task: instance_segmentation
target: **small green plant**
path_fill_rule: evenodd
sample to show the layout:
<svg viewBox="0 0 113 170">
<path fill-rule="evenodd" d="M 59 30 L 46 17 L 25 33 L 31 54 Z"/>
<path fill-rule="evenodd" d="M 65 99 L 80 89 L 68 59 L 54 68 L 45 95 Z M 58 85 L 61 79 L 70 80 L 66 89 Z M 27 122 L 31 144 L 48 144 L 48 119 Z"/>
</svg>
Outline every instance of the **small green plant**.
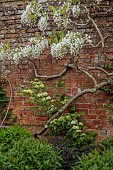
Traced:
<svg viewBox="0 0 113 170">
<path fill-rule="evenodd" d="M 86 127 L 82 121 L 80 117 L 82 115 L 80 114 L 79 114 L 75 112 L 76 113 L 68 113 L 63 115 L 57 119 L 55 119 L 52 121 L 51 122 L 47 127 L 52 131 L 54 135 L 62 135 L 64 137 L 66 144 L 67 145 L 72 147 L 76 147 L 79 148 L 85 145 L 89 144 L 94 141 L 94 137 L 96 134 L 96 133 L 88 131 L 86 128 Z"/>
<path fill-rule="evenodd" d="M 37 79 L 35 79 L 30 81 L 30 85 L 29 87 L 25 87 L 21 92 L 21 95 L 24 95 L 28 97 L 28 101 L 32 103 L 35 103 L 37 107 L 38 111 L 38 113 L 42 114 L 46 114 L 47 113 L 50 118 L 54 113 L 56 113 L 61 106 L 62 105 L 66 103 L 69 99 L 69 97 L 65 95 L 64 91 L 67 89 L 65 88 L 63 83 L 62 80 L 57 81 L 55 84 L 53 90 L 54 88 L 54 93 L 53 97 L 50 96 L 47 91 L 48 91 L 48 87 L 45 85 L 44 84 L 41 80 Z M 59 93 L 61 92 L 58 90 L 62 90 L 63 92 Z"/>
<path fill-rule="evenodd" d="M 6 97 L 6 92 L 4 88 L 5 82 L 3 79 L 3 78 L 0 77 L 0 118 L 3 119 L 6 113 L 6 107 L 9 100 L 7 96 Z M 11 116 L 11 115 L 12 114 L 10 110 L 7 115 L 7 118 Z"/>
<path fill-rule="evenodd" d="M 47 111 L 48 113 L 50 109 L 51 111 L 55 109 L 53 104 L 54 100 L 53 101 L 47 91 L 48 90 L 48 86 L 47 88 L 43 83 L 43 82 L 38 79 L 34 79 L 33 81 L 30 81 L 30 85 L 32 86 L 28 87 L 26 87 L 23 91 L 22 89 L 22 93 L 20 94 L 28 96 L 28 101 L 32 103 L 35 103 L 37 107 L 40 114 L 45 114 Z"/>
<path fill-rule="evenodd" d="M 79 156 L 79 163 L 78 161 L 77 165 L 73 166 L 73 168 L 71 169 L 76 170 L 102 170 L 100 169 L 105 170 L 112 170 L 113 168 L 113 154 L 112 150 L 105 150 L 102 152 L 98 150 L 94 149 L 96 150 L 94 150 L 90 153 L 87 155 L 86 156 L 83 152 L 81 159 Z"/>
<path fill-rule="evenodd" d="M 59 152 L 54 150 L 53 146 L 43 141 L 35 139 L 25 128 L 22 128 L 17 124 L 12 127 L 8 127 L 7 129 L 0 129 L 0 169 L 5 170 L 60 170 L 62 158 L 59 156 Z"/>
<path fill-rule="evenodd" d="M 109 123 L 112 125 L 113 125 L 113 115 L 112 117 L 113 113 L 113 86 L 112 82 L 113 84 L 113 79 L 108 77 L 108 79 L 107 77 L 104 81 L 108 82 L 110 79 L 111 83 L 110 84 L 103 88 L 104 92 L 109 95 L 109 97 L 108 102 L 103 104 L 103 107 L 110 115 L 108 118 Z M 107 70 L 107 71 L 112 70 L 113 70 L 113 64 L 111 61 L 110 64 L 101 65 L 103 66 L 101 67 Z"/>
<path fill-rule="evenodd" d="M 100 143 L 107 149 L 113 150 L 113 136 L 111 134 L 110 137 L 107 139 L 105 139 Z"/>
</svg>

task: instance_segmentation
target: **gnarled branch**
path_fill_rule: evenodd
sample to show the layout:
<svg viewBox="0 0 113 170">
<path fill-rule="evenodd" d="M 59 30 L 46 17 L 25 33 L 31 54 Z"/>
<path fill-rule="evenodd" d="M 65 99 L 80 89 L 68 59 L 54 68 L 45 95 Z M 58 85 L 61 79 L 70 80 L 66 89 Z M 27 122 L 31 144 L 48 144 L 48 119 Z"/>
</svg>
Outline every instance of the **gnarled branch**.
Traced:
<svg viewBox="0 0 113 170">
<path fill-rule="evenodd" d="M 98 90 L 99 90 L 103 87 L 109 84 L 109 80 L 108 82 L 103 82 L 95 86 L 94 87 L 89 89 L 89 88 L 82 91 L 71 98 L 59 111 L 55 114 L 47 121 L 46 125 L 49 125 L 51 121 L 55 119 L 56 118 L 57 118 L 62 115 L 62 114 L 67 107 L 74 101 L 85 94 L 89 93 L 93 94 L 94 93 Z M 38 135 L 42 135 L 47 129 L 45 126 L 42 130 L 34 134 L 35 138 L 37 136 L 38 138 Z"/>
<path fill-rule="evenodd" d="M 108 77 L 113 76 L 113 72 L 110 73 L 106 71 L 106 70 L 102 68 L 97 66 L 93 67 L 88 66 L 90 67 L 86 68 L 87 71 L 92 70 L 99 70 L 106 74 Z"/>
<path fill-rule="evenodd" d="M 100 45 L 100 42 L 101 42 L 102 46 L 103 49 L 105 47 L 104 42 L 104 40 L 103 35 L 102 35 L 100 30 L 95 22 L 90 16 L 90 14 L 88 8 L 84 5 L 80 5 L 83 7 L 84 7 L 87 12 L 87 16 L 89 21 L 92 22 L 100 37 L 101 41 L 99 42 Z M 94 46 L 93 43 L 92 45 Z"/>
<path fill-rule="evenodd" d="M 64 66 L 66 67 L 61 73 L 51 76 L 42 76 L 38 75 L 35 77 L 40 78 L 41 78 L 45 80 L 47 80 L 57 78 L 62 76 L 67 72 L 68 68 L 68 64 Z"/>
</svg>

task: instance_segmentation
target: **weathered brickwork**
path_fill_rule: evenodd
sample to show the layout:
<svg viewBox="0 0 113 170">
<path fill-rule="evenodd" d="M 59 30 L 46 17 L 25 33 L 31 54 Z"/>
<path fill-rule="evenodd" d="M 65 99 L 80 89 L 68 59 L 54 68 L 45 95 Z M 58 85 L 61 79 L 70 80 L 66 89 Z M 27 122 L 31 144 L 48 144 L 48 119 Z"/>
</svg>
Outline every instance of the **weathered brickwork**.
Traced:
<svg viewBox="0 0 113 170">
<path fill-rule="evenodd" d="M 33 111 L 31 111 L 31 104 L 27 102 L 25 97 L 20 96 L 19 91 L 20 93 L 20 85 L 25 85 L 28 81 L 29 78 L 34 77 L 33 67 L 31 63 L 27 61 L 22 61 L 19 65 L 14 65 L 12 62 L 6 61 L 5 64 L 10 72 L 8 76 L 12 84 L 13 90 L 13 100 L 12 102 L 13 116 L 17 116 L 18 122 L 22 125 L 28 127 L 28 129 L 34 132 L 38 131 L 42 127 L 46 121 L 46 117 L 38 115 L 35 115 Z M 6 42 L 10 40 L 13 47 L 17 43 L 22 46 L 26 45 L 29 37 L 34 37 L 38 29 L 36 28 L 32 29 L 21 25 L 20 17 L 25 7 L 25 1 L 21 0 L 0 0 L 0 42 Z M 108 115 L 106 111 L 101 109 L 102 107 L 102 103 L 106 102 L 109 96 L 100 91 L 95 94 L 91 95 L 91 94 L 84 95 L 84 96 L 77 100 L 75 105 L 77 111 L 81 111 L 85 113 L 83 117 L 85 122 L 89 129 L 94 130 L 99 134 L 98 138 L 99 140 L 108 136 L 113 133 L 113 127 L 109 123 L 107 119 Z M 101 30 L 104 37 L 110 35 L 106 40 L 106 44 L 105 48 L 106 52 L 109 56 L 113 56 L 113 1 L 109 0 L 104 0 L 100 8 L 94 10 L 92 7 L 91 16 L 93 18 Z M 51 75 L 60 73 L 64 68 L 64 64 L 68 63 L 67 59 L 57 61 L 51 58 L 50 53 L 48 48 L 36 62 L 39 69 L 39 75 Z M 72 96 L 81 90 L 85 88 L 92 87 L 92 82 L 87 76 L 82 73 L 76 72 L 70 69 L 66 75 L 66 84 L 69 88 L 67 93 Z M 80 64 L 89 65 L 93 66 L 98 65 L 103 62 L 103 58 L 101 48 L 87 48 L 85 47 L 80 54 L 81 57 Z M 81 29 L 86 32 L 92 34 L 92 38 L 94 39 L 94 42 L 98 42 L 100 40 L 98 34 L 93 26 L 91 24 Z M 98 82 L 104 79 L 104 73 L 103 75 L 99 72 L 93 71 L 98 80 Z M 47 84 L 50 86 L 54 83 L 55 79 L 51 81 L 47 81 Z M 7 88 L 7 95 L 10 95 L 9 86 Z M 85 0 L 82 1 L 85 2 Z"/>
</svg>

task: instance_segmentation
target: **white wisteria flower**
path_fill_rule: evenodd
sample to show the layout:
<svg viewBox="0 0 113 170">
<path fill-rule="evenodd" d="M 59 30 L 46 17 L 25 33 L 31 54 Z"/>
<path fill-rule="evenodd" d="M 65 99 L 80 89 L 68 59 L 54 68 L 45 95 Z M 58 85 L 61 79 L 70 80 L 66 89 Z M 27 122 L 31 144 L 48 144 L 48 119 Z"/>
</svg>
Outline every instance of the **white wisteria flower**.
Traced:
<svg viewBox="0 0 113 170">
<path fill-rule="evenodd" d="M 39 21 L 38 24 L 38 28 L 42 31 L 44 32 L 46 30 L 48 23 L 47 22 L 47 18 L 44 16 L 42 16 Z"/>
<path fill-rule="evenodd" d="M 66 19 L 63 19 L 62 25 L 63 25 L 66 29 L 69 23 L 69 19 L 68 18 L 64 18 Z"/>
<path fill-rule="evenodd" d="M 10 59 L 8 60 L 12 60 L 16 63 L 14 64 L 18 64 L 20 60 L 24 59 L 25 58 L 39 58 L 40 55 L 45 48 L 48 47 L 48 41 L 47 39 L 43 37 L 39 39 L 36 37 L 32 38 L 31 39 L 31 44 L 29 45 L 24 46 L 26 47 L 20 47 L 12 49 L 11 48 L 5 49 L 4 45 L 5 46 L 6 45 L 2 44 L 0 46 L 0 60 L 4 60 L 6 58 Z"/>
<path fill-rule="evenodd" d="M 87 43 L 85 42 L 89 43 L 91 42 L 90 37 L 88 35 L 82 36 L 82 34 L 78 32 L 68 32 L 62 40 L 62 41 L 56 44 L 54 42 L 51 46 L 51 54 L 53 57 L 53 58 L 57 59 L 61 59 L 67 55 L 69 52 L 70 54 L 75 56 L 75 55 L 78 51 L 79 50 L 83 47 L 84 43 Z"/>
<path fill-rule="evenodd" d="M 46 38 L 42 38 L 40 39 L 34 38 L 34 40 L 32 40 L 36 43 L 33 45 L 32 46 L 32 54 L 34 58 L 39 58 L 40 55 L 45 48 L 48 47 L 48 40 Z"/>
<path fill-rule="evenodd" d="M 77 5 L 72 6 L 72 12 L 73 16 L 77 16 L 76 17 L 79 15 L 80 11 L 80 7 L 77 3 Z"/>
<path fill-rule="evenodd" d="M 61 59 L 67 54 L 67 50 L 66 46 L 64 42 L 58 42 L 60 43 L 56 44 L 55 43 L 51 45 L 51 54 L 53 57 L 53 58 L 57 59 Z"/>
<path fill-rule="evenodd" d="M 61 15 L 60 10 L 59 10 L 55 12 L 53 16 L 53 19 L 55 23 L 56 23 L 58 27 L 60 27 L 62 22 L 62 18 Z"/>
<path fill-rule="evenodd" d="M 37 18 L 39 18 L 46 13 L 44 12 L 42 7 L 40 3 L 39 3 L 34 0 L 35 1 L 33 1 L 27 5 L 26 9 L 23 13 L 21 17 L 21 23 L 30 27 L 33 27 L 37 25 Z"/>
</svg>

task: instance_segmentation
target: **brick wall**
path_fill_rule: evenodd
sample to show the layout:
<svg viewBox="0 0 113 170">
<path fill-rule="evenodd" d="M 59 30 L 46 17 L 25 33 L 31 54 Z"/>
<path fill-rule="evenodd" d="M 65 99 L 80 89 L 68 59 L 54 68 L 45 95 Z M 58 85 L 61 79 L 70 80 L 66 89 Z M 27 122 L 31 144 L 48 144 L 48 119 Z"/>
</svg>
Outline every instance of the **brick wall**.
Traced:
<svg viewBox="0 0 113 170">
<path fill-rule="evenodd" d="M 15 65 L 11 62 L 7 61 L 3 62 L 10 72 L 8 75 L 13 87 L 13 102 L 12 100 L 13 118 L 16 114 L 18 122 L 22 125 L 25 126 L 30 130 L 34 132 L 38 131 L 43 125 L 46 121 L 46 117 L 43 117 L 39 115 L 35 115 L 33 111 L 30 110 L 31 104 L 26 102 L 26 98 L 19 95 L 20 89 L 21 89 L 20 85 L 24 85 L 27 84 L 30 77 L 34 77 L 33 67 L 31 63 L 25 60 L 18 64 L 19 65 Z M 33 37 L 38 30 L 37 28 L 32 29 L 21 25 L 20 17 L 25 7 L 25 1 L 21 0 L 0 0 L 0 41 L 3 42 L 10 40 L 12 45 L 16 43 L 22 44 L 23 46 L 26 44 L 29 37 Z M 102 110 L 102 104 L 108 101 L 108 96 L 101 91 L 96 92 L 98 93 L 92 95 L 88 94 L 85 95 L 76 101 L 75 105 L 77 111 L 81 111 L 85 112 L 85 116 L 83 116 L 85 122 L 89 129 L 94 130 L 99 133 L 98 140 L 99 140 L 108 136 L 113 133 L 112 127 L 109 123 L 107 119 L 109 114 L 104 110 Z M 109 38 L 107 38 L 106 43 L 105 49 L 108 55 L 112 56 L 113 54 L 113 7 L 113 1 L 104 0 L 100 7 L 94 10 L 92 7 L 91 15 L 101 30 L 104 37 L 110 34 Z M 49 75 L 58 74 L 64 68 L 64 64 L 68 62 L 67 59 L 60 60 L 60 61 L 52 59 L 49 52 L 48 48 L 36 62 L 39 69 L 39 75 Z M 69 70 L 67 74 L 66 73 L 66 78 L 65 82 L 68 87 L 67 93 L 72 96 L 81 90 L 88 87 L 92 87 L 92 83 L 87 76 L 82 73 L 73 71 L 74 70 Z M 101 48 L 84 48 L 80 53 L 81 58 L 80 63 L 82 65 L 93 65 L 91 66 L 99 65 L 103 62 L 103 58 Z M 93 34 L 92 35 L 94 42 L 99 42 L 99 37 L 96 32 L 95 28 L 91 24 L 88 26 L 81 29 L 87 33 Z M 97 78 L 98 82 L 104 79 L 104 75 L 99 72 L 93 72 Z M 47 84 L 50 86 L 54 83 L 55 79 L 51 81 L 47 81 Z M 7 95 L 10 95 L 9 86 L 7 86 Z M 82 1 L 84 4 L 85 0 Z"/>
</svg>

